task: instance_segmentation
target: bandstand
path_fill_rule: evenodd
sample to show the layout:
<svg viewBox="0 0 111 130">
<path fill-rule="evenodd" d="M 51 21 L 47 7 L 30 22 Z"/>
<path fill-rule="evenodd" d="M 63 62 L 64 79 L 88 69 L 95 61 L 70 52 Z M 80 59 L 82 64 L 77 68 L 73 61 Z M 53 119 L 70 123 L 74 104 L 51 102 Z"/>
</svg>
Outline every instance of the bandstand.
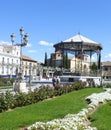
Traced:
<svg viewBox="0 0 111 130">
<path fill-rule="evenodd" d="M 55 52 L 60 51 L 61 51 L 62 55 L 63 53 L 63 56 L 66 51 L 69 53 L 73 53 L 75 57 L 79 55 L 81 60 L 81 70 L 80 74 L 82 74 L 83 70 L 82 65 L 82 56 L 84 55 L 88 55 L 89 57 L 89 63 L 91 67 L 91 64 L 92 60 L 91 62 L 92 55 L 97 54 L 97 69 L 99 73 L 101 70 L 101 55 L 102 45 L 85 37 L 80 34 L 77 34 L 77 35 L 66 40 L 55 44 L 54 46 L 55 50 Z M 76 65 L 77 65 L 76 61 L 76 57 L 75 60 L 75 71 L 76 69 Z"/>
</svg>

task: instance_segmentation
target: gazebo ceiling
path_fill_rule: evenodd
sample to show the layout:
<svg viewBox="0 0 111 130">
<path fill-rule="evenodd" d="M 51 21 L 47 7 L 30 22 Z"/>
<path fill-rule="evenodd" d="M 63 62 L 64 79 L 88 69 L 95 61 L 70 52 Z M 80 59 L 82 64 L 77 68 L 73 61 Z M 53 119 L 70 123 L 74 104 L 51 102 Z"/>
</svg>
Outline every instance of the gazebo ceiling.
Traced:
<svg viewBox="0 0 111 130">
<path fill-rule="evenodd" d="M 80 51 L 81 49 L 85 52 L 89 52 L 90 51 L 94 53 L 95 52 L 99 50 L 102 50 L 102 45 L 85 37 L 79 34 L 77 34 L 77 35 L 66 40 L 60 42 L 54 45 L 54 46 L 56 49 L 56 50 L 60 49 L 74 51 Z"/>
</svg>

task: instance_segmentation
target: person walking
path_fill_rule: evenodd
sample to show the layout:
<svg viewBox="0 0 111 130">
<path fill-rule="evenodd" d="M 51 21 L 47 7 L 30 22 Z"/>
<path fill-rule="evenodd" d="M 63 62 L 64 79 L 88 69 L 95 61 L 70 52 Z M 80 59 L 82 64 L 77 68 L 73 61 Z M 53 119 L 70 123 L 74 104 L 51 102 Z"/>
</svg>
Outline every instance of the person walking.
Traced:
<svg viewBox="0 0 111 130">
<path fill-rule="evenodd" d="M 57 77 L 56 82 L 57 86 L 60 82 L 60 79 L 58 75 Z"/>
<path fill-rule="evenodd" d="M 52 78 L 53 87 L 54 86 L 55 87 L 56 86 L 56 82 L 57 80 L 55 76 Z"/>
</svg>

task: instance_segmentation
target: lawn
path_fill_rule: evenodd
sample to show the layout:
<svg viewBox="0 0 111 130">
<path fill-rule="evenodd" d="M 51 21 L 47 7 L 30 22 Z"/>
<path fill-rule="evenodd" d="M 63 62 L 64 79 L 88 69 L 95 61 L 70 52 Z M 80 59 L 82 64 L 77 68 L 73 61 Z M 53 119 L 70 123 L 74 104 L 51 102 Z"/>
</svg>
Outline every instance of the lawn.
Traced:
<svg viewBox="0 0 111 130">
<path fill-rule="evenodd" d="M 85 101 L 85 97 L 91 94 L 97 92 L 99 92 L 104 91 L 100 88 L 86 88 L 81 90 L 72 92 L 65 95 L 59 96 L 52 99 L 45 100 L 41 102 L 35 104 L 20 108 L 17 108 L 13 110 L 7 111 L 9 112 L 0 113 L 0 130 L 19 130 L 20 128 L 28 126 L 36 122 L 37 121 L 48 121 L 57 118 L 62 118 L 69 113 L 73 113 L 71 114 L 78 113 L 83 107 L 84 109 L 87 105 L 87 103 Z"/>
<path fill-rule="evenodd" d="M 111 101 L 110 103 L 103 105 L 91 116 L 92 122 L 92 126 L 94 126 L 98 128 L 98 130 L 111 130 Z"/>
</svg>

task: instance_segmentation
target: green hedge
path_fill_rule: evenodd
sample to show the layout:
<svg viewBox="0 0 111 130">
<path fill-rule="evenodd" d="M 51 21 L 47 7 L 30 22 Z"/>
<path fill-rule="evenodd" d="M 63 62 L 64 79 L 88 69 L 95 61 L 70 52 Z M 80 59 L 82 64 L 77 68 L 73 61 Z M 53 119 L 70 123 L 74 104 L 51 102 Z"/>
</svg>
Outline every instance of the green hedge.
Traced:
<svg viewBox="0 0 111 130">
<path fill-rule="evenodd" d="M 30 91 L 28 94 L 24 93 L 17 93 L 13 95 L 11 92 L 8 91 L 4 94 L 3 92 L 0 96 L 0 112 L 7 111 L 5 110 L 12 109 L 18 107 L 20 107 L 35 103 L 36 103 L 45 99 L 51 98 L 55 96 L 60 96 L 60 95 L 68 93 L 75 90 L 83 89 L 85 86 L 86 85 L 82 82 L 75 82 L 75 83 L 71 85 L 67 84 L 63 85 L 57 85 L 53 88 L 54 87 L 45 86 L 41 86 L 41 87 L 34 90 L 35 91 Z"/>
<path fill-rule="evenodd" d="M 13 78 L 0 78 L 0 87 L 12 85 L 15 79 Z"/>
</svg>

